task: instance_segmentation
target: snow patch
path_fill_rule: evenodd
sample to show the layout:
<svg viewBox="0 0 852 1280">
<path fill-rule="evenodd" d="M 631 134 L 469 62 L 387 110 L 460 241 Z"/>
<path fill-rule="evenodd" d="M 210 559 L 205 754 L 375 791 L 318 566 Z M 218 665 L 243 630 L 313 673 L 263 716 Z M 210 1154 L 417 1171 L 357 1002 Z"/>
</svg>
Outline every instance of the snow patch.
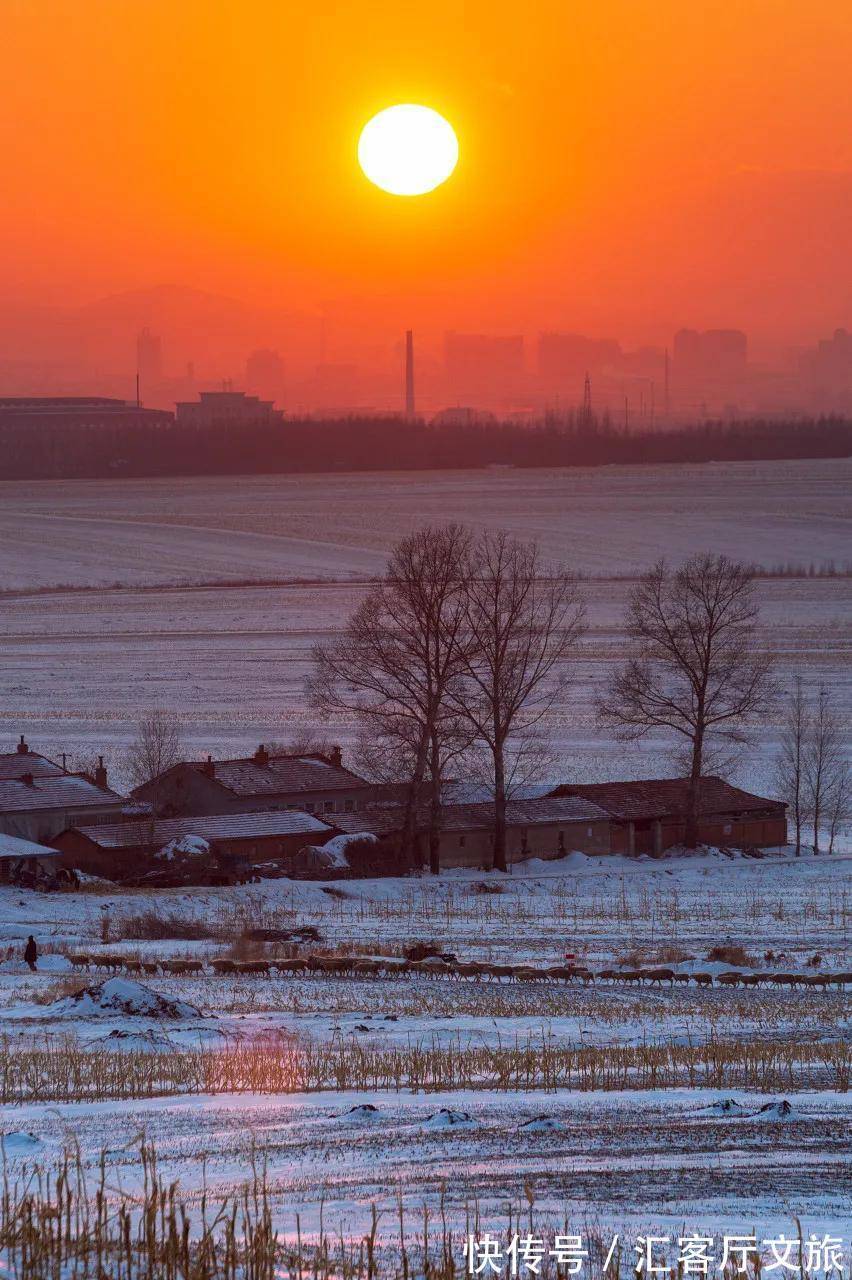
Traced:
<svg viewBox="0 0 852 1280">
<path fill-rule="evenodd" d="M 129 979 L 115 977 L 86 988 L 75 995 L 63 998 L 53 1003 L 51 1007 L 56 1014 L 68 1016 L 113 1016 L 117 1014 L 133 1017 L 146 1017 L 158 1019 L 181 1019 L 201 1017 L 198 1009 L 182 1001 L 167 999 L 141 984 Z"/>
<path fill-rule="evenodd" d="M 437 1112 L 431 1115 L 424 1122 L 423 1127 L 432 1131 L 445 1131 L 451 1129 L 471 1129 L 477 1127 L 477 1122 L 468 1112 L 446 1108 L 442 1108 Z"/>
<path fill-rule="evenodd" d="M 564 1130 L 564 1124 L 554 1117 L 548 1116 L 541 1116 L 530 1120 L 520 1125 L 518 1131 L 521 1133 L 544 1133 L 559 1132 Z"/>
</svg>

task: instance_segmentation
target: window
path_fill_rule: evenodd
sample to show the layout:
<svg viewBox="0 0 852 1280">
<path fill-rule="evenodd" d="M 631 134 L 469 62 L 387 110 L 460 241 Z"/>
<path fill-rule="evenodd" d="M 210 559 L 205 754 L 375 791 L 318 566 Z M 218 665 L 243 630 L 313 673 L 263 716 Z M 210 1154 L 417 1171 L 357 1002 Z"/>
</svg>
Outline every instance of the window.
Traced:
<svg viewBox="0 0 852 1280">
<path fill-rule="evenodd" d="M 305 805 L 305 810 L 309 813 L 314 813 L 316 807 L 313 802 L 307 802 Z"/>
<path fill-rule="evenodd" d="M 465 847 L 466 843 L 466 836 L 462 834 L 459 838 L 459 847 Z"/>
<path fill-rule="evenodd" d="M 723 830 L 724 835 L 730 835 L 732 831 L 732 826 L 730 823 L 724 825 Z"/>
<path fill-rule="evenodd" d="M 354 808 L 354 802 L 351 798 L 347 798 L 345 802 L 345 808 L 346 812 L 352 812 Z"/>
<path fill-rule="evenodd" d="M 587 838 L 591 838 L 593 834 L 593 828 L 590 826 L 591 827 L 587 827 Z"/>
<path fill-rule="evenodd" d="M 333 801 L 328 800 L 324 802 L 324 812 L 334 812 L 334 805 Z"/>
<path fill-rule="evenodd" d="M 565 846 L 564 831 L 560 830 L 558 834 L 558 844 L 561 851 Z"/>
</svg>

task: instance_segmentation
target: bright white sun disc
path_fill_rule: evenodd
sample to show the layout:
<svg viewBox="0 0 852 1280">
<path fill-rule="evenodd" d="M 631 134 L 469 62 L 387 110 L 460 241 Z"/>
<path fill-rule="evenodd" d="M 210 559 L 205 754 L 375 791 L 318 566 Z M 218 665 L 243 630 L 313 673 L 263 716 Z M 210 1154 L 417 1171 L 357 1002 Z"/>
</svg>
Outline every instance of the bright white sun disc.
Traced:
<svg viewBox="0 0 852 1280">
<path fill-rule="evenodd" d="M 382 190 L 395 195 L 408 196 L 421 195 L 433 190 L 449 178 L 458 162 L 458 143 L 454 130 L 447 120 L 431 108 L 416 104 L 399 104 L 379 112 L 363 127 L 358 144 L 358 161 L 367 178 Z"/>
</svg>

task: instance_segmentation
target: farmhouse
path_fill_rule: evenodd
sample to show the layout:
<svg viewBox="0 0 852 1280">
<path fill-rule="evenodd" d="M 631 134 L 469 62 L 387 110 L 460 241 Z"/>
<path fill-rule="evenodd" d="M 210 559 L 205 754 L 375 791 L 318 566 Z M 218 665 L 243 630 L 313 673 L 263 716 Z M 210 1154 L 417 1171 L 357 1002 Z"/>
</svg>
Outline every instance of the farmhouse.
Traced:
<svg viewBox="0 0 852 1280">
<path fill-rule="evenodd" d="M 343 767 L 339 749 L 335 748 L 328 756 L 319 754 L 301 755 L 271 753 L 261 744 L 252 757 L 216 761 L 212 760 L 181 762 L 132 792 L 134 798 L 150 802 L 161 816 L 238 813 L 262 810 L 293 809 L 319 814 L 351 812 L 365 805 L 373 795 L 373 787 L 367 781 Z"/>
<path fill-rule="evenodd" d="M 307 843 L 322 843 L 334 834 L 330 826 L 310 814 L 289 810 L 227 815 L 217 815 L 152 821 L 143 819 L 129 822 L 70 827 L 58 835 L 53 843 L 62 853 L 64 867 L 118 880 L 144 870 L 146 864 L 155 865 L 153 856 L 173 842 L 192 836 L 205 841 L 219 858 L 247 863 L 260 863 L 296 854 Z"/>
<path fill-rule="evenodd" d="M 557 797 L 544 799 L 509 801 L 507 805 L 507 859 L 511 862 L 534 856 L 554 858 L 575 850 L 591 854 L 610 853 L 610 822 L 607 813 L 593 802 L 577 797 Z M 448 805 L 443 808 L 440 857 L 441 867 L 487 867 L 492 863 L 494 810 L 492 802 L 463 805 Z M 338 815 L 328 820 L 339 830 L 353 833 L 367 831 L 384 838 L 399 836 L 405 814 L 401 807 L 373 806 L 355 815 Z M 421 864 L 428 864 L 428 812 L 422 807 L 418 814 L 418 844 Z"/>
<path fill-rule="evenodd" d="M 656 854 L 684 840 L 689 792 L 689 778 L 591 784 L 562 784 L 551 793 L 555 797 L 573 797 L 590 801 L 606 812 L 612 823 L 612 852 L 628 854 Z M 782 845 L 787 842 L 786 803 L 742 791 L 716 776 L 705 776 L 700 782 L 700 817 L 698 838 L 701 843 L 714 846 L 744 846 L 767 847 Z"/>
<path fill-rule="evenodd" d="M 106 771 L 101 763 L 92 776 L 84 773 L 70 773 L 58 764 L 37 753 L 31 752 L 22 736 L 15 752 L 0 755 L 0 832 L 37 842 L 45 842 L 68 826 L 81 821 L 91 824 L 119 820 L 126 800 L 108 788 Z"/>
</svg>

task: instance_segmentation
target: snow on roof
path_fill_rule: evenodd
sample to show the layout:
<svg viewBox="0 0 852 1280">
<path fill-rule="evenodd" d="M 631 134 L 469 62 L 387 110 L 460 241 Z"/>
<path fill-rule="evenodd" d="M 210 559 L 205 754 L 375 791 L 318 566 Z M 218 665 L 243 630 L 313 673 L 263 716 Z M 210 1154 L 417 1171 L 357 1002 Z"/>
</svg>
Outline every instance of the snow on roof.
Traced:
<svg viewBox="0 0 852 1280">
<path fill-rule="evenodd" d="M 57 775 L 33 775 L 32 779 L 25 781 L 21 778 L 0 780 L 0 813 L 88 807 L 102 807 L 117 808 L 123 803 L 122 798 L 110 789 L 99 787 L 86 777 L 75 774 L 65 774 L 60 771 Z"/>
<path fill-rule="evenodd" d="M 64 772 L 59 765 L 38 753 L 17 751 L 13 753 L 0 754 L 0 780 L 6 780 L 17 779 L 28 773 L 36 777 L 61 776 Z"/>
<path fill-rule="evenodd" d="M 578 822 L 608 822 L 609 818 L 602 808 L 587 800 L 572 796 L 525 800 L 511 800 L 506 804 L 507 825 L 523 827 Z M 372 808 L 349 814 L 335 814 L 330 819 L 334 826 L 351 833 L 367 830 L 380 834 L 394 832 L 400 828 L 404 812 L 402 807 L 391 808 Z M 444 830 L 467 831 L 491 828 L 494 820 L 494 805 L 490 803 L 443 806 L 442 817 Z M 420 814 L 421 826 L 425 819 L 425 809 Z"/>
<path fill-rule="evenodd" d="M 225 815 L 216 815 L 160 820 L 153 823 L 146 820 L 84 826 L 74 826 L 73 830 L 83 835 L 102 848 L 162 847 L 172 841 L 193 835 L 207 841 L 328 833 L 331 825 L 305 813 L 294 810 L 282 810 Z"/>
<path fill-rule="evenodd" d="M 586 784 L 563 784 L 552 793 L 556 797 L 575 797 L 587 799 L 601 806 L 611 817 L 622 820 L 648 820 L 670 816 L 682 817 L 688 810 L 689 778 L 678 778 Z M 752 794 L 735 787 L 717 776 L 706 776 L 701 779 L 700 800 L 700 813 L 705 814 L 729 814 L 784 807 L 783 802 Z"/>
<path fill-rule="evenodd" d="M 0 833 L 0 859 L 11 859 L 41 857 L 48 857 L 55 858 L 61 856 L 60 851 L 31 841 L 2 833 Z"/>
<path fill-rule="evenodd" d="M 289 756 L 270 756 L 267 764 L 253 758 L 213 761 L 213 775 L 210 780 L 240 796 L 287 794 L 306 792 L 348 790 L 370 786 L 367 781 L 345 768 L 320 759 Z M 178 766 L 204 772 L 207 767 L 205 762 L 189 762 Z"/>
</svg>

